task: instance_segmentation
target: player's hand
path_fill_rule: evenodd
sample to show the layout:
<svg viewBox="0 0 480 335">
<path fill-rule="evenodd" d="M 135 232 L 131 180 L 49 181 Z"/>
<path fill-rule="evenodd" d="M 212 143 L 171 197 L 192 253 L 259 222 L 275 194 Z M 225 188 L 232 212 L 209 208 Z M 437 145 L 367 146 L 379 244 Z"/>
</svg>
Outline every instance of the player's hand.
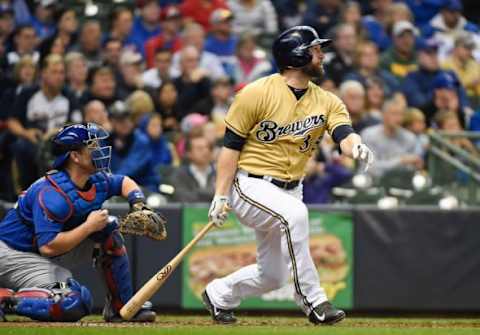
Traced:
<svg viewBox="0 0 480 335">
<path fill-rule="evenodd" d="M 208 213 L 209 221 L 214 223 L 217 227 L 221 227 L 225 222 L 228 216 L 228 212 L 230 209 L 229 203 L 229 199 L 227 196 L 215 195 L 213 199 Z"/>
<path fill-rule="evenodd" d="M 104 209 L 100 209 L 102 210 L 96 210 L 91 212 L 88 216 L 84 224 L 88 227 L 90 233 L 96 232 L 102 230 L 108 223 L 108 210 Z"/>
<path fill-rule="evenodd" d="M 364 172 L 365 171 L 366 172 L 371 164 L 373 163 L 374 159 L 374 155 L 372 151 L 364 144 L 358 144 L 353 147 L 352 151 L 352 155 L 354 159 L 359 161 L 365 164 Z"/>
</svg>

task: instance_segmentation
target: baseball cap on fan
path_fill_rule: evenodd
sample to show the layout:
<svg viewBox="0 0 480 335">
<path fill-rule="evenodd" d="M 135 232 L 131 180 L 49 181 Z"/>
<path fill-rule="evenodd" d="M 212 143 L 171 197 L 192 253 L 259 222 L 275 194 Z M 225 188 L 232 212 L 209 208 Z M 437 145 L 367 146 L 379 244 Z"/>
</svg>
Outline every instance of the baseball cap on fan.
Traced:
<svg viewBox="0 0 480 335">
<path fill-rule="evenodd" d="M 463 8 L 462 2 L 459 0 L 446 0 L 442 8 L 453 12 L 462 12 Z"/>
<path fill-rule="evenodd" d="M 418 35 L 418 30 L 411 22 L 404 20 L 403 21 L 399 21 L 394 24 L 393 29 L 393 36 L 398 36 L 405 32 L 406 31 L 410 31 L 414 36 Z"/>
<path fill-rule="evenodd" d="M 210 17 L 210 23 L 212 24 L 216 24 L 231 20 L 233 19 L 233 14 L 230 10 L 221 8 L 220 8 L 213 11 Z"/>
<path fill-rule="evenodd" d="M 133 50 L 127 49 L 122 53 L 120 57 L 120 61 L 119 61 L 121 65 L 130 65 L 141 64 L 143 60 L 142 55 L 139 53 Z"/>
<path fill-rule="evenodd" d="M 161 15 L 161 20 L 171 20 L 181 18 L 182 16 L 181 12 L 178 7 L 173 5 L 169 5 L 162 10 Z"/>
</svg>

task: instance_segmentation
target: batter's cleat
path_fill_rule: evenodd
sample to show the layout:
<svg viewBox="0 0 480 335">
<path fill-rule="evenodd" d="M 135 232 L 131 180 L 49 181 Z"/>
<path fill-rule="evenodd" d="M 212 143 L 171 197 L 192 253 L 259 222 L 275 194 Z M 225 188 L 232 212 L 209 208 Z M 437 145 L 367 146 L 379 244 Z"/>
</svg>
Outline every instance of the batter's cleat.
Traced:
<svg viewBox="0 0 480 335">
<path fill-rule="evenodd" d="M 152 309 L 152 304 L 148 301 L 144 303 L 139 311 L 129 320 L 123 320 L 119 313 L 114 310 L 111 304 L 111 299 L 107 297 L 105 305 L 103 311 L 103 317 L 106 323 L 107 322 L 117 323 L 122 322 L 144 322 L 142 323 L 151 322 L 155 322 L 156 317 L 156 313 Z"/>
<path fill-rule="evenodd" d="M 347 316 L 343 310 L 338 309 L 329 302 L 327 301 L 315 307 L 312 311 L 309 316 L 309 321 L 316 325 L 323 324 L 332 325 L 343 320 Z"/>
<path fill-rule="evenodd" d="M 4 288 L 0 288 L 0 321 L 7 321 L 5 315 L 7 312 L 11 312 L 11 308 L 12 298 L 14 295 L 14 291 L 10 289 Z"/>
<path fill-rule="evenodd" d="M 214 321 L 221 324 L 232 324 L 236 322 L 237 320 L 234 315 L 233 310 L 226 310 L 215 307 L 212 303 L 206 291 L 206 289 L 202 294 L 202 299 L 203 303 L 208 311 L 209 311 Z"/>
</svg>

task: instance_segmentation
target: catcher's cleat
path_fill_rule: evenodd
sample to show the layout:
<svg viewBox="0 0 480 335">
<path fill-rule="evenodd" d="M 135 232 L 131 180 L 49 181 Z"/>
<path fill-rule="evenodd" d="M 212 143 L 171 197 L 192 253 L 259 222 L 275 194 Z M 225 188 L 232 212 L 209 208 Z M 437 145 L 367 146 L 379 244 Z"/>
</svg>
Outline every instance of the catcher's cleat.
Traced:
<svg viewBox="0 0 480 335">
<path fill-rule="evenodd" d="M 107 297 L 105 305 L 103 311 L 103 317 L 106 322 L 118 323 L 121 322 L 155 322 L 156 317 L 156 313 L 152 310 L 151 311 L 152 306 L 151 302 L 148 301 L 143 304 L 141 309 L 129 320 L 123 320 L 119 313 L 114 310 L 111 304 L 111 299 Z"/>
<path fill-rule="evenodd" d="M 5 315 L 6 313 L 11 312 L 11 300 L 14 295 L 14 291 L 10 289 L 4 288 L 0 288 L 0 321 L 7 321 Z"/>
<path fill-rule="evenodd" d="M 327 301 L 315 307 L 312 311 L 309 316 L 309 321 L 316 325 L 323 324 L 332 325 L 342 320 L 347 316 L 343 310 L 338 309 L 329 302 Z"/>
<path fill-rule="evenodd" d="M 203 303 L 211 315 L 213 320 L 218 323 L 225 324 L 232 324 L 236 322 L 237 320 L 234 315 L 233 310 L 228 310 L 220 309 L 214 306 L 211 302 L 206 291 L 206 289 L 202 294 L 202 299 Z"/>
</svg>

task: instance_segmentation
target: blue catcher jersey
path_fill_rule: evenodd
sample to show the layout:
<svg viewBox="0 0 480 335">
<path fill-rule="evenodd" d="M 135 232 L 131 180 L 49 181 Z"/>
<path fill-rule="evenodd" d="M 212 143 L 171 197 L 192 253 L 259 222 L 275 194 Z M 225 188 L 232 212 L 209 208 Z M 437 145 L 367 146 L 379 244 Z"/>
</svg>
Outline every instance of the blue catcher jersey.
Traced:
<svg viewBox="0 0 480 335">
<path fill-rule="evenodd" d="M 74 185 L 66 171 L 54 171 L 41 178 L 31 185 L 19 198 L 14 208 L 8 211 L 7 215 L 0 223 L 0 239 L 16 250 L 32 252 L 38 252 L 38 248 L 52 241 L 59 232 L 71 230 L 84 222 L 91 211 L 100 209 L 104 201 L 115 195 L 120 195 L 124 176 L 108 174 L 101 172 L 92 175 L 89 179 L 86 190 L 81 190 Z"/>
</svg>

